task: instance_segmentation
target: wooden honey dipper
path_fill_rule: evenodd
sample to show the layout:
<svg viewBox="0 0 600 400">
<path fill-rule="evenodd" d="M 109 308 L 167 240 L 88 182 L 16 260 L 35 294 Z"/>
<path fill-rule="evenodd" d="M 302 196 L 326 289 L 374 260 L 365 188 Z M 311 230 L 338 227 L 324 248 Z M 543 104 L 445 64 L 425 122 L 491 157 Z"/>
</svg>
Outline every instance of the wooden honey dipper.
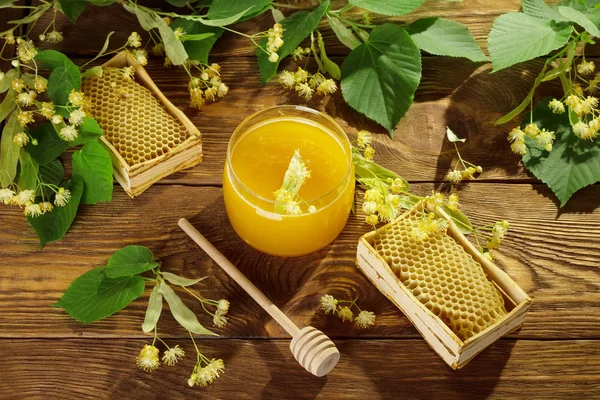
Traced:
<svg viewBox="0 0 600 400">
<path fill-rule="evenodd" d="M 334 343 L 322 332 L 314 327 L 308 326 L 300 329 L 228 260 L 199 232 L 183 217 L 178 222 L 181 229 L 191 238 L 233 279 L 281 326 L 292 336 L 290 349 L 296 360 L 308 371 L 318 377 L 328 374 L 335 366 L 339 360 L 340 354 Z"/>
</svg>

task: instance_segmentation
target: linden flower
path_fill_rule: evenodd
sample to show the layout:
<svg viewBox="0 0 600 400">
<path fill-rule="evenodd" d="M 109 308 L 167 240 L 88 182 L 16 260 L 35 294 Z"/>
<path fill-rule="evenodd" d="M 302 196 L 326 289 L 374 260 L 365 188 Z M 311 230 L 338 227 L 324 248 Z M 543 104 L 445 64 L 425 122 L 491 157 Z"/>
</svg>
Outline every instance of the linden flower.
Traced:
<svg viewBox="0 0 600 400">
<path fill-rule="evenodd" d="M 337 312 L 338 316 L 343 320 L 341 321 L 347 321 L 352 322 L 354 318 L 353 312 L 351 310 L 348 306 L 342 306 Z"/>
<path fill-rule="evenodd" d="M 133 50 L 132 54 L 136 59 L 139 64 L 143 66 L 147 65 L 148 62 L 147 57 L 147 52 L 144 50 Z"/>
<path fill-rule="evenodd" d="M 377 211 L 378 207 L 378 203 L 374 201 L 365 201 L 362 206 L 363 212 L 366 214 L 375 214 Z"/>
<path fill-rule="evenodd" d="M 140 35 L 136 32 L 132 32 L 128 38 L 126 45 L 127 46 L 133 47 L 136 48 L 141 46 L 141 39 Z"/>
<path fill-rule="evenodd" d="M 225 368 L 223 360 L 219 359 L 212 359 L 207 366 L 203 368 L 204 373 L 200 374 L 199 375 L 201 379 L 200 386 L 205 386 L 213 382 L 217 378 L 218 378 Z"/>
<path fill-rule="evenodd" d="M 174 365 L 180 360 L 184 357 L 185 353 L 183 349 L 178 346 L 180 345 L 177 345 L 163 352 L 162 362 L 168 366 L 172 366 Z"/>
<path fill-rule="evenodd" d="M 267 31 L 267 51 L 269 54 L 269 61 L 273 63 L 279 61 L 279 56 L 277 52 L 284 42 L 282 38 L 283 34 L 283 27 L 280 23 L 276 23 L 274 26 Z"/>
<path fill-rule="evenodd" d="M 296 61 L 301 60 L 311 52 L 310 48 L 307 48 L 297 47 L 291 54 L 294 60 Z"/>
<path fill-rule="evenodd" d="M 334 80 L 332 79 L 327 79 L 322 82 L 319 85 L 316 90 L 318 94 L 322 95 L 335 93 L 337 90 L 337 86 Z"/>
<path fill-rule="evenodd" d="M 542 129 L 540 133 L 536 138 L 537 142 L 540 146 L 544 147 L 545 150 L 550 151 L 552 150 L 552 145 L 555 139 L 555 133 L 552 131 L 547 131 L 546 129 Z"/>
<path fill-rule="evenodd" d="M 42 211 L 42 214 L 52 211 L 54 207 L 53 206 L 50 202 L 41 202 L 43 203 L 39 203 L 39 205 Z"/>
<path fill-rule="evenodd" d="M 29 141 L 29 137 L 26 133 L 22 132 L 18 132 L 20 133 L 15 134 L 13 138 L 13 142 L 17 145 L 21 147 L 25 146 Z"/>
<path fill-rule="evenodd" d="M 56 31 L 55 30 L 50 32 L 47 35 L 47 40 L 49 43 L 56 44 L 62 42 L 64 38 L 62 32 Z"/>
<path fill-rule="evenodd" d="M 580 103 L 580 101 L 579 97 L 576 96 L 571 94 L 566 98 L 565 103 L 568 106 L 572 108 L 576 106 L 576 105 Z"/>
<path fill-rule="evenodd" d="M 295 78 L 297 83 L 304 82 L 308 79 L 308 72 L 305 70 L 299 67 L 298 66 L 298 70 L 294 73 Z"/>
<path fill-rule="evenodd" d="M 373 312 L 367 311 L 361 311 L 355 319 L 354 321 L 359 328 L 366 328 L 370 326 L 374 325 L 376 316 Z"/>
<path fill-rule="evenodd" d="M 217 89 L 214 87 L 210 87 L 206 89 L 204 93 L 205 98 L 210 100 L 213 101 L 215 100 L 217 93 Z"/>
<path fill-rule="evenodd" d="M 285 208 L 284 210 L 286 214 L 291 215 L 298 215 L 302 214 L 302 211 L 298 203 L 299 202 L 293 201 L 295 200 L 290 200 L 285 203 Z"/>
<path fill-rule="evenodd" d="M 27 204 L 29 202 L 33 202 L 35 198 L 35 192 L 32 190 L 23 190 L 17 194 L 12 198 L 12 202 L 16 205 L 22 206 Z"/>
<path fill-rule="evenodd" d="M 295 74 L 289 71 L 285 70 L 279 74 L 279 82 L 284 88 L 288 89 L 292 89 L 295 85 L 296 83 L 295 78 Z"/>
<path fill-rule="evenodd" d="M 40 76 L 36 76 L 34 82 L 34 87 L 36 92 L 39 93 L 43 93 L 47 88 L 48 80 Z"/>
<path fill-rule="evenodd" d="M 550 101 L 548 105 L 551 111 L 555 114 L 561 114 L 565 112 L 565 108 L 563 103 L 556 99 L 554 99 Z"/>
<path fill-rule="evenodd" d="M 134 76 L 135 71 L 133 67 L 132 66 L 122 67 L 122 73 L 125 78 L 130 79 Z"/>
<path fill-rule="evenodd" d="M 518 141 L 524 141 L 525 133 L 519 128 L 521 127 L 517 127 L 515 128 L 509 132 L 508 136 L 508 140 L 511 142 Z"/>
<path fill-rule="evenodd" d="M 11 86 L 14 91 L 18 93 L 25 89 L 27 87 L 25 81 L 21 78 L 13 78 L 13 79 L 11 82 Z"/>
<path fill-rule="evenodd" d="M 164 46 L 162 43 L 160 43 L 153 46 L 152 51 L 155 56 L 160 56 L 164 55 L 165 51 Z"/>
<path fill-rule="evenodd" d="M 577 67 L 577 71 L 579 74 L 586 75 L 593 73 L 595 69 L 595 65 L 594 63 L 590 61 L 590 62 L 583 60 Z"/>
<path fill-rule="evenodd" d="M 461 182 L 463 178 L 462 173 L 462 172 L 456 169 L 453 170 L 448 172 L 445 178 L 447 181 L 453 184 L 457 184 Z"/>
<path fill-rule="evenodd" d="M 392 192 L 393 193 L 398 194 L 404 192 L 406 189 L 406 182 L 399 178 L 396 178 L 392 183 L 390 188 Z"/>
<path fill-rule="evenodd" d="M 85 96 L 83 92 L 78 92 L 74 90 L 72 90 L 69 95 L 68 99 L 71 104 L 76 107 L 81 106 L 83 105 L 85 98 Z"/>
<path fill-rule="evenodd" d="M 496 223 L 492 230 L 492 234 L 491 238 L 487 241 L 486 246 L 489 250 L 497 249 L 500 245 L 505 235 L 509 228 L 509 222 L 505 220 Z"/>
<path fill-rule="evenodd" d="M 525 127 L 524 131 L 529 137 L 533 138 L 539 134 L 540 132 L 540 130 L 536 124 L 532 123 L 530 123 Z"/>
<path fill-rule="evenodd" d="M 17 47 L 17 55 L 20 61 L 24 63 L 28 63 L 37 55 L 37 51 L 32 40 L 21 40 Z"/>
<path fill-rule="evenodd" d="M 333 313 L 335 312 L 337 307 L 338 301 L 332 296 L 328 294 L 324 294 L 320 299 L 320 307 L 324 310 L 326 314 Z"/>
<path fill-rule="evenodd" d="M 186 34 L 185 30 L 181 27 L 177 27 L 174 31 L 175 37 L 181 41 L 183 41 L 183 39 Z"/>
<path fill-rule="evenodd" d="M 511 144 L 511 150 L 515 153 L 521 155 L 525 155 L 526 153 L 526 146 L 524 142 L 525 141 L 516 141 Z"/>
<path fill-rule="evenodd" d="M 58 207 L 63 207 L 69 202 L 71 198 L 71 191 L 62 187 L 59 187 L 58 191 L 55 196 L 54 201 L 54 205 Z"/>
<path fill-rule="evenodd" d="M 459 198 L 457 194 L 452 194 L 448 197 L 447 206 L 450 210 L 457 210 L 459 206 Z"/>
<path fill-rule="evenodd" d="M 57 125 L 63 123 L 63 117 L 59 115 L 54 115 L 51 119 L 52 124 Z"/>
<path fill-rule="evenodd" d="M 75 110 L 74 110 L 70 113 L 69 117 L 69 121 L 72 125 L 76 126 L 80 125 L 83 121 L 86 115 L 84 111 L 80 108 Z"/>
<path fill-rule="evenodd" d="M 41 115 L 45 117 L 47 119 L 51 119 L 55 114 L 55 112 L 54 107 L 52 102 L 43 102 L 41 105 L 40 111 Z"/>
<path fill-rule="evenodd" d="M 12 32 L 12 31 L 4 35 L 4 37 L 3 37 L 7 44 L 15 44 L 15 38 Z"/>
<path fill-rule="evenodd" d="M 227 322 L 227 318 L 224 315 L 225 313 L 218 309 L 217 310 L 213 316 L 213 322 L 214 326 L 218 327 L 222 327 L 226 326 Z"/>
<path fill-rule="evenodd" d="M 2 188 L 4 189 L 0 189 L 0 202 L 2 202 L 5 204 L 9 204 L 12 200 L 15 195 L 14 191 L 8 188 Z"/>
<path fill-rule="evenodd" d="M 584 139 L 589 139 L 591 135 L 591 131 L 590 127 L 586 123 L 582 121 L 579 121 L 573 125 L 572 126 L 573 133 L 578 137 Z"/>
<path fill-rule="evenodd" d="M 364 151 L 363 155 L 366 161 L 373 161 L 374 157 L 375 151 L 371 146 L 367 146 Z"/>
<path fill-rule="evenodd" d="M 270 53 L 268 60 L 273 63 L 276 63 L 279 59 L 279 55 L 276 53 Z"/>
<path fill-rule="evenodd" d="M 190 106 L 193 108 L 197 108 L 198 110 L 202 109 L 205 103 L 205 101 L 203 97 L 203 91 L 199 88 L 191 88 L 189 89 L 190 95 Z"/>
<path fill-rule="evenodd" d="M 20 125 L 24 127 L 28 124 L 34 121 L 33 116 L 33 112 L 31 111 L 20 111 L 17 117 L 17 120 Z"/>
<path fill-rule="evenodd" d="M 217 89 L 217 92 L 218 96 L 222 98 L 223 97 L 228 94 L 229 88 L 226 84 L 222 83 L 220 83 Z"/>
<path fill-rule="evenodd" d="M 156 370 L 160 366 L 159 355 L 159 349 L 152 345 L 145 345 L 140 352 L 136 359 L 136 364 L 138 367 L 146 372 L 150 372 Z"/>
<path fill-rule="evenodd" d="M 70 142 L 74 141 L 78 136 L 78 132 L 76 128 L 75 127 L 71 125 L 67 125 L 60 130 L 59 133 L 60 138 L 63 140 Z"/>
<path fill-rule="evenodd" d="M 17 96 L 17 103 L 20 105 L 25 107 L 30 106 L 33 104 L 37 96 L 36 92 L 32 90 L 30 90 L 32 91 L 19 93 Z"/>
<path fill-rule="evenodd" d="M 218 305 L 217 306 L 218 310 L 220 310 L 224 313 L 227 313 L 229 309 L 230 305 L 230 303 L 229 301 L 225 299 L 222 299 L 218 301 Z"/>
<path fill-rule="evenodd" d="M 43 214 L 43 212 L 39 204 L 32 203 L 31 201 L 28 201 L 25 206 L 24 210 L 24 214 L 27 216 L 34 217 L 34 218 L 39 216 Z"/>
<path fill-rule="evenodd" d="M 365 130 L 360 130 L 357 134 L 357 146 L 362 149 L 369 145 L 371 145 L 372 141 L 372 134 L 369 132 Z"/>
<path fill-rule="evenodd" d="M 379 222 L 379 217 L 375 214 L 371 214 L 373 215 L 368 215 L 365 219 L 366 223 L 373 226 L 377 225 Z"/>
<path fill-rule="evenodd" d="M 310 213 L 314 213 L 318 210 L 317 209 L 314 205 L 310 205 L 308 208 L 308 212 Z"/>
</svg>

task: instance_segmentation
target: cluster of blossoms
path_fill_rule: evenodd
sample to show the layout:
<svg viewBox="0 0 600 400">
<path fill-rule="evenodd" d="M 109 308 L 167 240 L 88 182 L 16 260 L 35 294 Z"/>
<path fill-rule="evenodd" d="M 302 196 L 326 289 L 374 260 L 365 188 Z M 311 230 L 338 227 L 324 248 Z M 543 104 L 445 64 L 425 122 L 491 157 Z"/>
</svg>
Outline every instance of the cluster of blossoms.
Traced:
<svg viewBox="0 0 600 400">
<path fill-rule="evenodd" d="M 207 101 L 216 101 L 217 98 L 222 98 L 228 93 L 229 89 L 227 85 L 221 81 L 219 64 L 214 63 L 209 66 L 198 66 L 194 64 L 191 64 L 199 70 L 199 77 L 191 77 L 188 87 L 190 95 L 190 106 L 199 110 L 202 109 Z"/>
<path fill-rule="evenodd" d="M 438 216 L 434 211 L 439 207 L 447 206 L 450 210 L 457 210 L 459 205 L 457 194 L 451 194 L 447 200 L 444 195 L 438 192 L 433 192 L 431 196 L 425 197 L 421 202 L 421 210 L 422 216 L 419 222 L 419 226 L 413 228 L 410 233 L 411 238 L 417 242 L 423 242 L 429 240 L 430 236 L 442 232 L 446 232 L 449 225 L 447 220 Z"/>
<path fill-rule="evenodd" d="M 331 313 L 338 316 L 342 321 L 353 322 L 360 328 L 366 328 L 374 325 L 376 317 L 374 313 L 366 310 L 361 310 L 356 303 L 357 299 L 352 301 L 344 300 L 339 300 L 328 294 L 324 294 L 320 299 L 320 308 L 327 314 Z M 352 308 L 353 306 L 359 311 L 355 318 Z M 339 305 L 346 303 L 349 305 Z"/>
<path fill-rule="evenodd" d="M 519 127 L 514 128 L 508 135 L 508 139 L 511 143 L 511 150 L 515 153 L 521 155 L 526 154 L 525 136 L 537 140 L 537 144 L 542 147 L 547 151 L 551 151 L 555 138 L 555 132 L 544 129 L 540 130 L 536 123 L 529 123 L 523 130 Z"/>
<path fill-rule="evenodd" d="M 38 183 L 38 187 L 34 190 L 25 189 L 20 191 L 15 185 L 14 190 L 10 188 L 6 188 L 0 189 L 0 201 L 6 205 L 12 205 L 22 207 L 26 216 L 37 217 L 53 210 L 54 206 L 59 207 L 63 207 L 68 203 L 71 198 L 71 192 L 67 189 L 53 185 L 42 183 Z M 55 192 L 53 204 L 42 195 L 42 201 L 36 203 L 36 191 L 42 193 L 42 187 L 46 187 Z"/>
<path fill-rule="evenodd" d="M 147 51 L 143 49 L 139 49 L 142 44 L 140 35 L 136 32 L 132 32 L 128 38 L 125 47 L 131 47 L 133 48 L 130 52 L 135 58 L 138 63 L 143 66 L 147 65 L 148 61 L 148 55 Z"/>
<path fill-rule="evenodd" d="M 509 221 L 503 220 L 494 224 L 492 228 L 492 232 L 491 237 L 487 240 L 486 245 L 487 249 L 491 251 L 497 249 L 500 245 L 506 234 L 509 228 Z"/>
<path fill-rule="evenodd" d="M 151 372 L 159 368 L 160 364 L 159 355 L 159 349 L 152 344 L 150 345 L 146 344 L 142 349 L 136 359 L 136 365 L 141 369 L 147 372 Z M 167 347 L 167 350 L 164 351 L 162 359 L 163 363 L 169 366 L 173 366 L 185 356 L 185 351 L 177 345 L 173 347 Z"/>
<path fill-rule="evenodd" d="M 279 23 L 275 23 L 273 27 L 268 30 L 266 35 L 267 37 L 267 41 L 266 50 L 269 55 L 269 61 L 273 63 L 277 62 L 279 60 L 279 56 L 277 52 L 284 43 L 283 38 L 283 26 Z"/>
<path fill-rule="evenodd" d="M 301 204 L 306 202 L 299 197 L 299 191 L 302 186 L 311 175 L 304 162 L 298 150 L 296 150 L 290 161 L 288 168 L 285 173 L 283 183 L 280 189 L 274 192 L 275 202 L 275 211 L 281 214 L 294 215 L 299 215 L 303 213 Z M 313 214 L 318 209 L 313 205 L 309 205 L 308 212 Z"/>
<path fill-rule="evenodd" d="M 208 359 L 201 355 L 200 359 L 196 364 L 192 373 L 188 380 L 188 384 L 191 388 L 196 385 L 201 386 L 206 386 L 212 383 L 217 378 L 218 378 L 225 368 L 223 360 L 219 359 Z"/>
<path fill-rule="evenodd" d="M 313 96 L 315 92 L 321 96 L 335 93 L 337 90 L 337 83 L 332 79 L 328 79 L 321 73 L 312 74 L 298 66 L 298 70 L 294 73 L 290 71 L 282 71 L 279 76 L 279 82 L 284 88 L 296 91 L 298 95 L 306 100 L 310 100 Z"/>
<path fill-rule="evenodd" d="M 475 179 L 475 174 L 482 173 L 483 171 L 482 167 L 471 163 L 468 161 L 463 159 L 458 149 L 456 142 L 459 141 L 463 141 L 466 139 L 458 139 L 448 127 L 447 133 L 448 137 L 452 136 L 455 140 L 451 140 L 454 146 L 458 159 L 453 169 L 447 173 L 445 179 L 452 184 L 457 184 L 465 180 L 471 180 Z"/>
</svg>

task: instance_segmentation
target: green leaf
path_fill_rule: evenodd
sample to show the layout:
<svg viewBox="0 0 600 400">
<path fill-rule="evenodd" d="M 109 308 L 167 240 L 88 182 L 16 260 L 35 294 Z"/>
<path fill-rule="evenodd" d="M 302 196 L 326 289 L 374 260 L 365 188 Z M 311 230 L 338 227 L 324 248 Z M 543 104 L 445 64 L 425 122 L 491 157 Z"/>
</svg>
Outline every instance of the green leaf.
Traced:
<svg viewBox="0 0 600 400">
<path fill-rule="evenodd" d="M 409 185 L 407 181 L 394 172 L 386 168 L 375 163 L 353 155 L 353 162 L 355 169 L 355 174 L 361 179 L 375 179 L 379 181 L 385 182 L 392 181 L 396 179 L 402 179 L 407 192 L 409 188 Z"/>
<path fill-rule="evenodd" d="M 432 54 L 436 55 L 456 57 L 463 57 L 475 62 L 489 61 L 466 26 L 457 22 L 440 18 L 424 18 L 416 21 L 407 28 L 407 32 L 410 34 L 411 38 L 420 49 Z"/>
<path fill-rule="evenodd" d="M 95 66 L 84 71 L 84 72 L 81 77 L 82 77 L 82 80 L 92 77 L 102 77 L 103 73 L 103 71 L 102 66 Z"/>
<path fill-rule="evenodd" d="M 155 15 L 155 21 L 162 40 L 163 41 L 166 54 L 174 65 L 181 65 L 188 59 L 188 55 L 183 44 L 176 36 L 173 30 L 159 15 Z"/>
<path fill-rule="evenodd" d="M 54 185 L 59 185 L 64 178 L 64 168 L 60 161 L 57 159 L 45 165 L 40 165 L 39 168 L 38 178 L 40 181 L 42 183 Z M 45 186 L 40 186 L 36 192 L 36 196 L 42 196 L 48 199 L 52 197 L 55 191 Z"/>
<path fill-rule="evenodd" d="M 51 73 L 48 79 L 48 94 L 52 102 L 57 105 L 66 105 L 68 102 L 68 97 L 72 90 L 79 91 L 81 84 L 81 75 L 78 67 L 69 60 L 69 62 L 54 69 Z"/>
<path fill-rule="evenodd" d="M 38 141 L 38 145 L 34 145 L 30 142 L 25 147 L 28 153 L 41 165 L 45 165 L 53 161 L 65 151 L 69 148 L 69 143 L 63 140 L 58 136 L 54 127 L 50 122 L 44 122 L 29 132 L 31 136 Z"/>
<path fill-rule="evenodd" d="M 75 23 L 77 19 L 85 9 L 88 3 L 87 0 L 59 0 L 59 3 L 63 12 L 69 19 L 73 23 Z"/>
<path fill-rule="evenodd" d="M 105 201 L 111 201 L 112 197 L 113 183 L 113 172 L 111 159 L 110 155 L 103 145 L 96 141 L 92 141 L 85 144 L 82 149 L 74 152 L 72 159 L 73 177 L 80 177 L 86 186 L 81 201 L 82 204 L 94 204 Z"/>
<path fill-rule="evenodd" d="M 584 28 L 587 32 L 596 37 L 600 37 L 600 30 L 585 14 L 570 7 L 559 6 L 558 9 L 559 13 L 569 20 L 579 25 Z"/>
<path fill-rule="evenodd" d="M 330 60 L 327 56 L 325 46 L 320 32 L 318 32 L 318 44 L 320 51 L 320 57 L 322 65 L 326 72 L 332 77 L 338 81 L 341 77 L 341 72 L 339 66 L 334 62 Z"/>
<path fill-rule="evenodd" d="M 74 280 L 59 301 L 52 306 L 64 309 L 73 319 L 83 323 L 91 323 L 107 317 L 123 309 L 144 292 L 144 281 L 140 276 L 124 277 L 113 279 L 109 278 L 105 275 L 106 267 L 99 267 L 91 270 Z"/>
<path fill-rule="evenodd" d="M 206 26 L 199 22 L 178 18 L 173 21 L 171 25 L 175 30 L 179 26 L 188 34 L 192 35 L 210 33 L 214 35 L 201 41 L 187 41 L 183 43 L 185 49 L 188 55 L 190 60 L 199 61 L 207 65 L 208 61 L 208 55 L 214 44 L 221 36 L 224 32 L 223 28 Z"/>
<path fill-rule="evenodd" d="M 156 20 L 152 14 L 141 9 L 136 6 L 131 6 L 124 4 L 123 7 L 128 11 L 136 15 L 138 21 L 144 30 L 149 31 L 153 29 L 158 27 Z"/>
<path fill-rule="evenodd" d="M 153 261 L 153 254 L 151 250 L 144 246 L 130 245 L 116 251 L 111 257 L 108 263 L 106 273 L 109 278 L 115 278 L 125 276 L 137 275 L 152 269 L 158 266 L 158 262 Z"/>
<path fill-rule="evenodd" d="M 83 183 L 80 178 L 75 177 L 62 186 L 71 191 L 71 200 L 63 207 L 56 207 L 51 211 L 37 217 L 27 217 L 28 222 L 37 233 L 40 240 L 40 246 L 43 247 L 46 243 L 59 240 L 64 236 L 69 229 L 75 217 L 84 187 Z"/>
<path fill-rule="evenodd" d="M 14 90 L 10 90 L 5 96 L 4 100 L 0 104 L 0 123 L 14 110 L 16 106 L 16 102 L 15 101 L 16 95 Z"/>
<path fill-rule="evenodd" d="M 214 36 L 214 33 L 202 33 L 200 34 L 195 34 L 189 35 L 187 34 L 183 36 L 184 41 L 198 41 L 206 39 L 211 37 Z"/>
<path fill-rule="evenodd" d="M 266 83 L 276 75 L 278 66 L 282 59 L 291 54 L 310 33 L 316 29 L 321 19 L 329 9 L 330 1 L 326 0 L 311 12 L 305 11 L 300 11 L 295 13 L 284 19 L 281 23 L 284 29 L 283 37 L 284 43 L 278 51 L 279 57 L 279 62 L 273 63 L 268 60 L 269 56 L 262 49 L 257 49 L 258 59 L 261 75 L 261 82 Z M 267 39 L 266 38 L 261 41 L 261 46 L 266 46 Z"/>
<path fill-rule="evenodd" d="M 465 214 L 458 210 L 454 210 L 443 204 L 441 207 L 447 215 L 451 217 L 454 221 L 459 230 L 464 234 L 469 234 L 473 232 L 473 228 L 471 223 L 469 219 Z"/>
<path fill-rule="evenodd" d="M 523 157 L 524 166 L 538 178 L 544 182 L 555 194 L 560 202 L 560 207 L 564 206 L 574 193 L 584 187 L 600 181 L 600 143 L 596 141 L 587 141 L 578 138 L 572 131 L 567 113 L 557 115 L 552 113 L 548 106 L 550 99 L 548 98 L 540 101 L 533 111 L 533 122 L 537 124 L 540 129 L 554 130 L 556 137 L 552 151 L 548 152 L 539 147 L 535 139 L 526 138 L 527 152 Z M 528 117 L 525 123 L 529 123 Z"/>
<path fill-rule="evenodd" d="M 81 124 L 78 128 L 79 134 L 78 138 L 69 144 L 72 147 L 74 147 L 81 144 L 85 144 L 92 141 L 97 141 L 97 139 L 103 135 L 103 131 L 95 119 L 90 117 L 86 116 Z"/>
<path fill-rule="evenodd" d="M 415 10 L 425 3 L 426 0 L 349 0 L 348 2 L 353 5 L 370 11 L 374 13 L 393 16 L 405 15 Z"/>
<path fill-rule="evenodd" d="M 392 24 L 385 24 L 373 29 L 367 42 L 354 49 L 344 61 L 342 68 L 342 76 L 341 87 L 344 98 L 350 106 L 385 127 L 391 134 L 410 106 L 421 77 L 421 56 L 418 48 L 404 29 Z"/>
<path fill-rule="evenodd" d="M 37 186 L 37 181 L 39 168 L 39 164 L 24 150 L 26 149 L 21 148 L 19 159 L 20 161 L 20 170 L 19 177 L 18 186 L 20 190 L 35 190 Z"/>
<path fill-rule="evenodd" d="M 211 20 L 216 20 L 229 18 L 243 12 L 245 13 L 237 19 L 240 19 L 247 15 L 251 14 L 256 11 L 264 9 L 267 6 L 271 4 L 272 0 L 214 0 L 208 10 L 206 17 Z"/>
<path fill-rule="evenodd" d="M 28 24 L 32 23 L 36 21 L 47 11 L 52 7 L 52 3 L 49 3 L 44 5 L 39 8 L 36 9 L 38 10 L 21 19 L 8 21 L 8 23 L 18 25 L 24 24 Z"/>
<path fill-rule="evenodd" d="M 466 140 L 466 138 L 462 138 L 462 139 L 457 136 L 456 135 L 449 127 L 448 128 L 447 126 L 446 135 L 449 141 L 453 143 L 458 142 L 463 142 L 463 144 Z"/>
<path fill-rule="evenodd" d="M 15 111 L 5 124 L 0 141 L 0 187 L 5 188 L 11 183 L 12 183 L 16 175 L 20 150 L 21 148 L 18 144 L 14 143 L 14 136 L 23 130 L 18 123 L 17 114 Z"/>
<path fill-rule="evenodd" d="M 493 65 L 493 70 L 497 71 L 521 62 L 530 60 L 547 54 L 553 50 L 557 49 L 566 44 L 573 29 L 571 25 L 563 23 L 557 24 L 552 21 L 546 21 L 521 13 L 508 13 L 502 15 L 495 20 L 488 39 L 488 46 Z"/>
<path fill-rule="evenodd" d="M 182 15 L 179 17 L 189 20 L 203 23 L 204 25 L 211 26 L 220 27 L 232 24 L 239 21 L 245 14 L 254 7 L 250 7 L 249 9 L 243 10 L 237 14 L 227 18 L 221 19 L 205 19 L 200 16 L 196 15 Z"/>
<path fill-rule="evenodd" d="M 11 88 L 12 81 L 17 75 L 17 73 L 15 69 L 11 69 L 7 71 L 2 79 L 0 79 L 0 93 L 4 93 L 5 92 L 10 88 Z"/>
<path fill-rule="evenodd" d="M 162 295 L 159 290 L 159 284 L 156 284 L 151 293 L 149 299 L 144 321 L 142 325 L 142 330 L 146 333 L 150 332 L 155 329 L 157 323 L 160 317 L 162 310 Z"/>
<path fill-rule="evenodd" d="M 110 42 L 110 38 L 115 32 L 116 31 L 112 31 L 107 34 L 104 44 L 100 51 L 96 57 L 99 57 L 103 55 L 107 50 Z"/>
<path fill-rule="evenodd" d="M 46 50 L 38 53 L 35 57 L 36 62 L 41 63 L 42 66 L 51 70 L 53 70 L 70 62 L 68 57 L 62 53 L 54 50 Z"/>
<path fill-rule="evenodd" d="M 207 278 L 207 276 L 195 279 L 192 279 L 181 277 L 172 273 L 166 272 L 161 272 L 162 275 L 164 279 L 165 279 L 171 283 L 179 286 L 183 286 L 185 287 L 193 285 Z"/>
<path fill-rule="evenodd" d="M 182 327 L 193 333 L 218 336 L 218 335 L 203 327 L 199 322 L 195 314 L 184 304 L 179 296 L 163 281 L 159 285 L 159 290 L 169 305 L 169 307 L 173 316 Z"/>
<path fill-rule="evenodd" d="M 344 25 L 338 18 L 327 15 L 327 19 L 329 24 L 339 41 L 346 46 L 352 50 L 359 46 L 362 43 L 354 35 L 351 30 Z"/>
<path fill-rule="evenodd" d="M 522 0 L 522 9 L 524 13 L 530 16 L 538 18 L 544 20 L 553 20 L 557 22 L 562 22 L 567 21 L 562 15 L 547 4 L 546 4 L 544 0 Z"/>
</svg>

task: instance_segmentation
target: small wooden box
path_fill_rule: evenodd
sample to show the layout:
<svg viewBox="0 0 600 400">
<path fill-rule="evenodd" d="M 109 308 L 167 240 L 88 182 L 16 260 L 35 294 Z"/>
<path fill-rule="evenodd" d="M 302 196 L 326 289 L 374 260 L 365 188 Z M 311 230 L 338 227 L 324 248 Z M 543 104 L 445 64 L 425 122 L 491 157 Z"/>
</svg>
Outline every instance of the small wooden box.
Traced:
<svg viewBox="0 0 600 400">
<path fill-rule="evenodd" d="M 170 122 L 172 126 L 177 126 L 180 132 L 176 142 L 168 143 L 168 139 L 163 139 L 162 145 L 159 137 L 157 153 L 138 161 L 125 160 L 130 155 L 122 148 L 117 148 L 120 139 L 121 143 L 134 133 L 135 127 L 125 125 L 108 136 L 105 127 L 107 123 L 105 117 L 104 124 L 101 119 L 97 120 L 105 132 L 102 141 L 111 154 L 114 173 L 117 180 L 125 190 L 132 198 L 140 194 L 157 181 L 170 174 L 196 165 L 202 161 L 203 154 L 200 132 L 185 115 L 185 114 L 169 101 L 154 83 L 146 71 L 129 52 L 122 52 L 103 64 L 103 68 L 111 67 L 120 68 L 131 66 L 135 69 L 135 82 L 149 90 L 153 97 L 157 100 L 165 114 L 173 118 Z M 96 94 L 97 98 L 102 96 L 94 92 L 94 78 L 87 78 L 82 85 L 82 90 L 88 96 Z M 97 119 L 106 113 L 107 108 L 123 118 L 123 113 L 104 104 L 105 112 L 94 111 L 95 104 L 92 97 L 92 116 Z M 140 127 L 138 123 L 138 131 L 149 131 L 158 135 L 164 135 L 160 128 L 155 128 L 151 125 Z M 138 140 L 153 140 L 156 144 L 156 138 L 146 137 L 138 133 Z M 126 98 L 120 99 L 117 94 L 114 102 L 134 100 Z M 140 114 L 140 110 L 131 110 L 136 113 Z M 153 111 L 149 111 L 147 115 L 151 115 Z"/>
<path fill-rule="evenodd" d="M 413 324 L 436 353 L 453 369 L 460 369 L 487 347 L 505 335 L 517 329 L 522 325 L 529 308 L 531 299 L 527 295 L 507 274 L 483 256 L 467 238 L 463 235 L 450 217 L 438 207 L 435 211 L 438 216 L 446 219 L 449 223 L 448 234 L 469 253 L 482 267 L 489 280 L 499 289 L 504 298 L 507 314 L 495 323 L 476 335 L 464 341 L 459 338 L 438 316 L 433 313 L 414 296 L 410 290 L 406 288 L 387 263 L 378 253 L 373 246 L 373 239 L 378 231 L 369 232 L 360 238 L 357 250 L 357 266 L 372 282 L 375 286 L 397 306 Z"/>
</svg>

